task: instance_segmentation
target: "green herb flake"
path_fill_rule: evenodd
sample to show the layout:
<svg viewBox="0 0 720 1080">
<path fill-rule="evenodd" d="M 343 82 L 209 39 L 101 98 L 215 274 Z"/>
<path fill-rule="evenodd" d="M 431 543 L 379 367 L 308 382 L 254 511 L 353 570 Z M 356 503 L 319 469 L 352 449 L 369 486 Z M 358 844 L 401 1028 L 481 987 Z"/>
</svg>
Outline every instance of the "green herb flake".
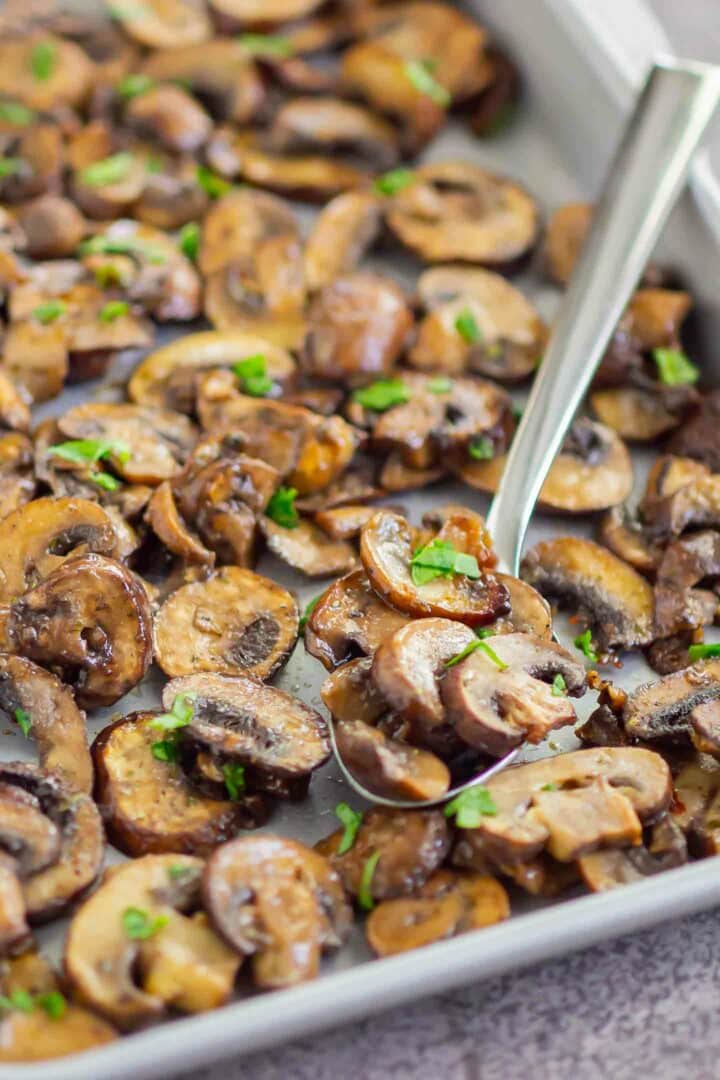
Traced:
<svg viewBox="0 0 720 1080">
<path fill-rule="evenodd" d="M 492 460 L 495 456 L 495 450 L 493 442 L 488 437 L 480 436 L 472 439 L 468 445 L 468 454 L 471 459 L 479 461 L 488 460 Z"/>
<path fill-rule="evenodd" d="M 652 354 L 658 369 L 659 378 L 663 384 L 670 386 L 693 384 L 699 379 L 699 370 L 688 358 L 684 353 L 678 350 L 663 348 L 655 348 Z"/>
<path fill-rule="evenodd" d="M 55 990 L 38 995 L 35 999 L 35 1003 L 44 1010 L 48 1017 L 52 1020 L 61 1020 L 65 1014 L 67 1007 L 67 1003 L 63 994 Z"/>
<path fill-rule="evenodd" d="M 150 728 L 161 731 L 175 731 L 189 725 L 192 720 L 196 695 L 192 693 L 181 693 L 176 696 L 170 711 L 154 717 L 150 722 Z"/>
<path fill-rule="evenodd" d="M 21 173 L 25 166 L 22 159 L 14 157 L 0 156 L 0 180 Z"/>
<path fill-rule="evenodd" d="M 165 740 L 158 741 L 151 744 L 151 755 L 157 760 L 164 763 L 173 764 L 178 761 L 178 739 L 172 737 Z"/>
<path fill-rule="evenodd" d="M 253 56 L 262 58 L 266 57 L 280 59 L 286 59 L 293 54 L 293 45 L 290 39 L 281 35 L 253 33 L 246 33 L 239 36 L 237 40 L 246 52 Z"/>
<path fill-rule="evenodd" d="M 198 184 L 206 193 L 212 199 L 218 198 L 230 191 L 233 185 L 228 181 L 214 172 L 206 166 L 198 165 L 196 172 L 196 180 Z"/>
<path fill-rule="evenodd" d="M 699 660 L 716 657 L 720 656 L 720 644 L 706 644 L 700 643 L 691 645 L 688 647 L 688 658 L 693 663 Z"/>
<path fill-rule="evenodd" d="M 417 91 L 425 95 L 437 105 L 446 109 L 451 103 L 452 99 L 448 90 L 434 78 L 433 71 L 436 61 L 425 59 L 423 60 L 413 60 L 405 62 L 405 72 L 407 77 Z"/>
<path fill-rule="evenodd" d="M 126 282 L 120 267 L 110 263 L 96 266 L 93 271 L 96 283 L 101 289 L 105 289 L 117 286 L 123 286 Z"/>
<path fill-rule="evenodd" d="M 554 697 L 567 696 L 567 686 L 564 678 L 562 674 L 558 673 L 553 679 L 551 692 Z"/>
<path fill-rule="evenodd" d="M 380 856 L 380 851 L 375 851 L 369 856 L 364 865 L 362 871 L 357 896 L 358 905 L 365 911 L 372 911 L 375 905 L 372 893 L 372 881 Z"/>
<path fill-rule="evenodd" d="M 410 390 L 401 379 L 394 378 L 376 381 L 368 386 L 357 390 L 353 394 L 353 400 L 363 407 L 376 412 L 384 412 L 395 406 L 406 403 L 410 400 Z"/>
<path fill-rule="evenodd" d="M 111 237 L 98 235 L 87 239 L 81 243 L 78 249 L 78 255 L 82 257 L 98 254 L 123 255 L 146 258 L 150 262 L 154 264 L 164 264 L 167 260 L 165 253 L 158 248 L 131 236 L 125 237 Z"/>
<path fill-rule="evenodd" d="M 469 344 L 476 344 L 482 340 L 482 334 L 475 317 L 473 313 L 470 309 L 466 308 L 458 314 L 454 321 L 454 326 L 458 334 Z"/>
<path fill-rule="evenodd" d="M 452 388 L 452 381 L 446 376 L 438 376 L 430 379 L 427 384 L 427 390 L 432 393 L 437 394 L 441 394 L 450 392 Z"/>
<path fill-rule="evenodd" d="M 119 96 L 125 101 L 129 101 L 148 92 L 156 86 L 155 81 L 147 75 L 142 73 L 131 73 L 126 76 L 118 83 L 116 88 Z"/>
<path fill-rule="evenodd" d="M 164 162 L 162 158 L 153 154 L 149 154 L 145 160 L 145 169 L 147 174 L 157 174 L 162 172 L 164 168 Z"/>
<path fill-rule="evenodd" d="M 273 382 L 267 373 L 267 364 L 266 357 L 262 354 L 255 354 L 236 363 L 231 368 L 240 381 L 243 392 L 254 397 L 264 397 L 273 389 Z"/>
<path fill-rule="evenodd" d="M 33 309 L 31 316 L 43 325 L 49 325 L 66 312 L 66 307 L 65 303 L 59 300 L 49 300 Z"/>
<path fill-rule="evenodd" d="M 171 864 L 168 868 L 167 872 L 170 879 L 174 881 L 181 880 L 193 873 L 193 867 L 183 864 Z"/>
<path fill-rule="evenodd" d="M 265 515 L 281 527 L 292 529 L 299 525 L 300 519 L 295 503 L 298 493 L 296 489 L 281 486 L 274 493 L 269 501 L 265 511 Z"/>
<path fill-rule="evenodd" d="M 4 1000 L 9 1000 L 12 1009 L 21 1011 L 27 1013 L 31 1013 L 34 1008 L 34 1003 L 32 995 L 26 990 L 22 989 L 16 989 L 10 993 L 9 998 Z"/>
<path fill-rule="evenodd" d="M 131 940 L 146 940 L 152 937 L 168 923 L 168 915 L 160 915 L 153 918 L 147 911 L 136 907 L 127 907 L 122 914 L 122 924 L 126 937 Z"/>
<path fill-rule="evenodd" d="M 180 231 L 178 239 L 178 246 L 180 250 L 191 262 L 195 262 L 198 256 L 201 236 L 200 227 L 197 222 L 189 222 L 184 225 Z"/>
<path fill-rule="evenodd" d="M 578 649 L 592 662 L 598 662 L 598 656 L 593 649 L 592 644 L 592 635 L 590 627 L 574 639 L 574 646 Z"/>
<path fill-rule="evenodd" d="M 129 310 L 129 302 L 121 300 L 112 300 L 104 305 L 99 314 L 100 321 L 104 323 L 112 323 L 118 318 L 127 314 Z"/>
<path fill-rule="evenodd" d="M 0 103 L 0 120 L 18 127 L 27 127 L 35 120 L 36 114 L 33 110 L 18 102 L 6 101 Z"/>
<path fill-rule="evenodd" d="M 319 594 L 308 602 L 300 619 L 299 624 L 299 630 L 303 631 L 312 613 L 324 594 Z"/>
<path fill-rule="evenodd" d="M 85 439 L 83 440 L 72 440 L 59 444 L 55 444 L 48 449 L 48 453 L 74 463 L 81 464 L 93 464 L 105 459 L 114 458 L 123 464 L 130 460 L 131 456 L 130 448 L 124 442 L 118 441 Z"/>
<path fill-rule="evenodd" d="M 494 816 L 498 815 L 498 808 L 493 799 L 489 789 L 481 785 L 476 785 L 465 790 L 445 805 L 443 811 L 446 817 L 454 817 L 456 825 L 460 828 L 470 829 L 480 827 L 483 817 Z"/>
<path fill-rule="evenodd" d="M 553 782 L 549 782 L 541 787 L 540 791 L 555 791 L 559 790 L 559 785 Z"/>
<path fill-rule="evenodd" d="M 119 490 L 122 485 L 118 478 L 107 472 L 101 471 L 102 472 L 93 473 L 89 478 L 91 481 L 104 490 L 111 492 Z"/>
<path fill-rule="evenodd" d="M 226 789 L 229 796 L 232 801 L 239 801 L 246 789 L 245 770 L 243 765 L 232 763 L 227 763 L 222 766 L 222 772 Z"/>
<path fill-rule="evenodd" d="M 19 707 L 14 710 L 14 718 L 24 736 L 28 738 L 32 724 L 31 718 L 28 712 Z"/>
<path fill-rule="evenodd" d="M 448 577 L 455 573 L 464 575 L 474 580 L 480 578 L 480 570 L 475 556 L 456 551 L 451 543 L 434 538 L 431 542 L 415 551 L 410 564 L 411 576 L 415 585 L 420 586 L 426 584 L 438 577 Z"/>
<path fill-rule="evenodd" d="M 354 810 L 345 802 L 339 802 L 335 808 L 335 814 L 343 825 L 344 829 L 336 854 L 342 855 L 348 852 L 354 845 L 358 831 L 363 819 L 363 814 Z"/>
<path fill-rule="evenodd" d="M 30 67 L 34 78 L 38 81 L 48 81 L 51 77 L 55 68 L 57 56 L 57 48 L 54 42 L 50 41 L 40 41 L 33 48 L 30 55 Z"/>
<path fill-rule="evenodd" d="M 126 178 L 135 164 L 135 157 L 130 151 L 122 151 L 93 163 L 81 170 L 79 176 L 81 182 L 87 186 L 100 187 L 111 185 L 120 182 Z"/>
<path fill-rule="evenodd" d="M 406 168 L 397 168 L 387 172 L 376 178 L 373 185 L 376 193 L 386 196 L 394 196 L 409 186 L 415 181 L 416 175 L 414 171 Z"/>
<path fill-rule="evenodd" d="M 460 653 L 453 657 L 445 663 L 445 667 L 449 668 L 454 666 L 476 651 L 480 650 L 491 660 L 500 671 L 508 670 L 508 666 L 486 642 L 479 637 L 477 640 L 469 643 Z"/>
</svg>

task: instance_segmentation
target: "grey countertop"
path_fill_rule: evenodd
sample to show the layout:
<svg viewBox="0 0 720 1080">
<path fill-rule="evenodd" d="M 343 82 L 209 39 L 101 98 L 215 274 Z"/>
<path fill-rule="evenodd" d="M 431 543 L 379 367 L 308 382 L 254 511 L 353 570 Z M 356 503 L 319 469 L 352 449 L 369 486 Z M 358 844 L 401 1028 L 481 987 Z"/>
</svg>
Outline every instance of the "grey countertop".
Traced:
<svg viewBox="0 0 720 1080">
<path fill-rule="evenodd" d="M 527 971 L 479 983 L 454 992 L 245 1059 L 192 1074 L 191 1080 L 450 1080 L 512 1080 L 531 1077 L 559 1080 L 634 1080 L 652 1076 L 654 1080 L 716 1080 L 720 1074 L 720 1026 L 716 1023 L 720 990 L 720 910 L 671 923 L 658 930 L 604 945 Z M 720 62 L 720 2 L 714 0 L 648 0 L 664 24 L 679 55 Z M 715 162 L 720 163 L 720 135 L 716 140 Z"/>
</svg>

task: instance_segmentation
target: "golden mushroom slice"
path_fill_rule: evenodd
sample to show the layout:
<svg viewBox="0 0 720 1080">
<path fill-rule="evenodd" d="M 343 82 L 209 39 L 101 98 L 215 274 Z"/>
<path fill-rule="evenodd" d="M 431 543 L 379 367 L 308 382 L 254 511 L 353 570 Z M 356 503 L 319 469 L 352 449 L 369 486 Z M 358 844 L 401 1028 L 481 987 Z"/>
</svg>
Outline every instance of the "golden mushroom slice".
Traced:
<svg viewBox="0 0 720 1080">
<path fill-rule="evenodd" d="M 341 757 L 354 776 L 369 790 L 383 797 L 402 800 L 425 800 L 440 799 L 448 791 L 451 781 L 449 769 L 435 754 L 389 737 L 381 730 L 356 719 L 338 723 L 335 730 L 336 740 Z"/>
<path fill-rule="evenodd" d="M 109 459 L 120 476 L 128 482 L 155 485 L 176 475 L 197 440 L 197 429 L 187 417 L 167 409 L 124 403 L 91 403 L 77 406 L 62 415 L 58 422 L 60 430 L 68 439 L 98 441 L 109 446 Z"/>
<path fill-rule="evenodd" d="M 91 86 L 94 67 L 81 47 L 72 42 L 51 34 L 35 32 L 18 37 L 5 36 L 0 48 L 0 94 L 5 97 L 16 98 L 32 109 L 50 110 L 58 106 L 81 106 Z"/>
<path fill-rule="evenodd" d="M 355 270 L 357 265 L 379 235 L 382 222 L 382 201 L 375 193 L 362 190 L 344 192 L 328 202 L 319 212 L 306 242 L 304 260 L 306 284 L 309 291 L 316 291 L 332 284 L 334 280 Z"/>
<path fill-rule="evenodd" d="M 267 240 L 282 237 L 299 237 L 299 223 L 293 211 L 284 201 L 265 191 L 246 188 L 241 188 L 228 192 L 213 203 L 204 219 L 198 261 L 200 269 L 204 275 L 210 275 L 234 260 L 251 260 L 260 244 Z"/>
<path fill-rule="evenodd" d="M 514 287 L 498 274 L 491 271 L 463 266 L 444 266 L 425 271 L 417 283 L 418 296 L 428 313 L 419 325 L 417 337 L 408 358 L 411 365 L 419 369 L 459 374 L 468 370 L 505 381 L 521 380 L 531 374 L 541 360 L 548 329 L 534 306 Z"/>
<path fill-rule="evenodd" d="M 547 639 L 552 638 L 552 613 L 548 601 L 537 591 L 523 580 L 507 574 L 496 572 L 496 578 L 507 588 L 510 599 L 510 613 L 496 621 L 492 626 L 494 633 L 504 633 L 519 632 L 531 634 L 538 638 Z"/>
<path fill-rule="evenodd" d="M 4 519 L 32 500 L 36 492 L 37 484 L 33 469 L 33 449 L 32 444 L 27 436 L 18 432 L 13 432 L 0 437 L 0 520 Z"/>
<path fill-rule="evenodd" d="M 214 925 L 230 945 L 242 955 L 252 956 L 253 980 L 261 988 L 290 987 L 318 975 L 321 952 L 340 946 L 349 934 L 352 917 L 340 879 L 328 861 L 315 851 L 297 842 L 281 837 L 264 834 L 253 837 L 243 837 L 222 846 L 208 860 L 203 879 L 204 904 Z"/>
<path fill-rule="evenodd" d="M 56 323 L 45 325 L 28 320 L 9 323 L 3 342 L 2 353 L 3 368 L 14 384 L 35 404 L 56 397 L 62 390 L 69 371 L 68 350 L 63 327 Z"/>
<path fill-rule="evenodd" d="M 275 114 L 269 133 L 269 141 L 272 148 L 284 153 L 322 152 L 356 161 L 363 168 L 388 169 L 397 162 L 399 155 L 397 134 L 393 126 L 363 106 L 334 97 L 313 95 L 297 97 L 283 105 Z"/>
<path fill-rule="evenodd" d="M 456 161 L 445 161 L 420 167 L 414 174 L 414 181 L 395 195 L 387 214 L 388 225 L 402 243 L 428 262 L 464 261 L 491 267 L 510 267 L 530 251 L 536 242 L 539 225 L 538 207 L 533 198 L 520 186 L 513 181 L 489 172 L 474 164 Z"/>
<path fill-rule="evenodd" d="M 233 38 L 217 37 L 209 41 L 175 48 L 160 49 L 151 53 L 142 65 L 142 73 L 159 83 L 179 83 L 206 104 L 211 114 L 219 120 L 229 120 L 241 124 L 253 121 L 266 99 L 266 89 L 257 66 L 248 52 Z"/>
<path fill-rule="evenodd" d="M 186 912 L 199 906 L 200 882 L 203 864 L 199 858 L 177 854 L 149 855 L 114 868 L 91 897 L 82 904 L 71 920 L 65 943 L 65 971 L 73 990 L 89 1005 L 125 1030 L 161 1016 L 167 1005 L 164 997 L 148 992 L 136 983 L 138 965 L 142 960 L 145 943 L 169 925 L 174 912 Z M 195 962 L 203 963 L 202 957 L 192 957 Z"/>
<path fill-rule="evenodd" d="M 311 14 L 321 6 L 322 0 L 211 0 L 211 6 L 214 11 L 243 25 L 260 25 L 280 23 L 303 18 Z"/>
<path fill-rule="evenodd" d="M 211 369 L 226 368 L 252 357 L 264 357 L 266 375 L 275 384 L 282 388 L 293 384 L 296 369 L 294 361 L 288 352 L 260 337 L 243 332 L 233 331 L 207 331 L 185 336 L 157 350 L 146 357 L 135 370 L 128 385 L 128 393 L 132 401 L 145 406 L 165 407 L 185 412 L 194 411 L 197 378 Z"/>
<path fill-rule="evenodd" d="M 4 160 L 12 162 L 7 174 L 0 180 L 0 197 L 4 203 L 23 203 L 61 186 L 63 169 L 63 143 L 61 133 L 57 125 L 38 123 L 25 130 L 5 146 Z"/>
<path fill-rule="evenodd" d="M 290 593 L 274 582 L 251 571 L 235 567 L 223 567 L 205 581 L 186 585 L 172 594 L 158 612 L 155 623 L 157 662 L 165 673 L 171 677 L 214 671 L 225 675 L 252 675 L 266 680 L 286 662 L 297 638 L 299 621 L 297 603 Z"/>
<path fill-rule="evenodd" d="M 27 245 L 26 252 L 32 259 L 49 259 L 69 257 L 75 253 L 86 232 L 87 227 L 84 217 L 74 203 L 64 197 L 54 194 L 45 194 L 22 207 L 18 215 L 18 222 L 24 233 Z"/>
<path fill-rule="evenodd" d="M 588 203 L 569 203 L 558 208 L 551 216 L 548 222 L 543 248 L 543 255 L 548 274 L 557 284 L 564 285 L 568 283 L 589 228 L 593 211 L 592 205 Z"/>
<path fill-rule="evenodd" d="M 388 710 L 387 702 L 371 678 L 372 658 L 364 657 L 345 662 L 324 679 L 321 688 L 321 699 L 335 722 L 349 722 L 358 721 L 367 726 L 376 724 Z"/>
<path fill-rule="evenodd" d="M 411 896 L 386 900 L 376 906 L 366 921 L 365 931 L 369 946 L 377 956 L 390 956 L 452 937 L 470 931 L 493 925 L 510 916 L 510 902 L 505 888 L 493 876 L 447 870 L 440 870 L 435 874 Z"/>
<path fill-rule="evenodd" d="M 153 725 L 159 713 L 140 712 L 121 718 L 102 730 L 93 743 L 92 752 L 97 776 L 95 794 L 110 841 L 126 854 L 134 858 L 150 853 L 180 852 L 186 854 L 205 855 L 219 844 L 235 836 L 239 830 L 264 823 L 268 809 L 257 794 L 232 800 L 226 794 L 210 797 L 195 786 L 183 769 L 174 733 Z"/>
<path fill-rule="evenodd" d="M 617 387 L 593 390 L 590 395 L 590 403 L 599 420 L 624 438 L 634 442 L 649 442 L 678 427 L 687 411 L 687 396 L 684 392 L 677 402 L 667 394 L 665 389 L 661 386 L 657 388 Z"/>
<path fill-rule="evenodd" d="M 147 594 L 132 573 L 115 560 L 94 554 L 69 557 L 55 571 L 11 605 L 7 632 L 15 651 L 39 663 L 60 669 L 66 681 L 72 685 L 79 704 L 88 708 L 113 704 L 144 677 L 152 659 L 152 619 Z"/>
<path fill-rule="evenodd" d="M 11 431 L 27 433 L 30 428 L 30 409 L 27 402 L 10 378 L 7 373 L 0 369 L 0 427 L 11 429 Z"/>
<path fill-rule="evenodd" d="M 171 49 L 194 45 L 212 37 L 212 24 L 207 12 L 204 0 L 143 0 L 140 4 L 118 4 L 113 10 L 113 17 L 119 21 L 127 34 L 140 44 L 155 49 Z"/>
<path fill-rule="evenodd" d="M 166 480 L 155 490 L 145 513 L 145 520 L 168 550 L 190 564 L 213 565 L 215 560 L 214 553 L 204 546 L 198 536 L 191 531 L 179 512 L 170 483 Z"/>
<path fill-rule="evenodd" d="M 264 516 L 259 519 L 259 525 L 271 552 L 294 569 L 312 578 L 336 577 L 348 573 L 357 565 L 358 559 L 354 547 L 345 540 L 329 538 L 319 526 L 308 520 L 300 520 L 291 528 L 277 524 L 270 518 Z"/>
<path fill-rule="evenodd" d="M 125 120 L 140 136 L 150 139 L 168 151 L 191 154 L 199 151 L 209 137 L 212 130 L 211 119 L 202 107 L 190 94 L 180 87 L 172 85 L 163 85 L 155 87 L 151 86 L 147 91 L 132 98 L 125 109 Z"/>
</svg>

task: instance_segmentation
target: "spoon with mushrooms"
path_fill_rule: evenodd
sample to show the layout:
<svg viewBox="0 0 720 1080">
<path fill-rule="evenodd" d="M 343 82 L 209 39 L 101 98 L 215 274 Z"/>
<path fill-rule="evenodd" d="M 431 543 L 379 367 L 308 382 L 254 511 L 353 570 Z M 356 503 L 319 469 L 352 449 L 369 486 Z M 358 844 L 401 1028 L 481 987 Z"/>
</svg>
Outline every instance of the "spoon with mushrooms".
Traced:
<svg viewBox="0 0 720 1080">
<path fill-rule="evenodd" d="M 720 67 L 691 62 L 667 61 L 653 67 L 619 147 L 513 443 L 486 523 L 499 557 L 500 577 L 518 574 L 524 537 L 542 485 L 614 331 L 685 183 L 695 151 L 720 99 Z M 562 646 L 517 631 L 510 612 L 510 634 L 504 627 L 489 646 L 484 628 L 458 627 L 467 631 L 468 645 L 443 655 L 443 644 L 454 624 L 445 618 L 422 621 L 447 624 L 435 629 L 430 651 L 436 665 L 409 671 L 412 688 L 406 693 L 391 693 L 387 716 L 381 716 L 376 725 L 331 723 L 329 733 L 340 771 L 356 792 L 371 802 L 397 808 L 439 806 L 476 787 L 481 797 L 483 784 L 517 757 L 522 742 L 540 742 L 552 728 L 573 722 L 574 712 L 566 697 L 583 694 L 587 682 L 575 672 Z M 450 774 L 441 759 L 459 736 L 467 749 L 499 759 L 464 782 L 450 787 Z M 369 669 L 364 674 L 363 705 L 371 695 L 387 691 L 388 652 L 399 647 L 395 639 L 409 632 L 404 625 L 380 646 Z M 436 779 L 441 769 L 445 769 L 437 789 L 413 781 L 431 775 Z M 363 782 L 348 767 L 351 759 Z M 408 742 L 395 742 L 399 732 Z"/>
</svg>

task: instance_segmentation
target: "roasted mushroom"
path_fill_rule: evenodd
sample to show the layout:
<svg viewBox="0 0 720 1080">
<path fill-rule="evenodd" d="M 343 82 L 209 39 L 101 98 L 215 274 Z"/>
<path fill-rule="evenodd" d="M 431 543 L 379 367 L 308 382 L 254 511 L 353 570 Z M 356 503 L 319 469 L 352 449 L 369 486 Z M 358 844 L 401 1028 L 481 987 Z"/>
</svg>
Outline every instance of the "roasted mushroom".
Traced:
<svg viewBox="0 0 720 1080">
<path fill-rule="evenodd" d="M 0 520 L 4 519 L 32 500 L 36 490 L 36 481 L 33 469 L 33 451 L 32 444 L 26 435 L 15 431 L 0 437 Z"/>
<path fill-rule="evenodd" d="M 382 731 L 359 720 L 349 720 L 337 724 L 335 734 L 339 752 L 346 766 L 361 784 L 374 793 L 387 798 L 418 801 L 440 799 L 448 791 L 451 781 L 449 769 L 435 754 L 389 737 Z"/>
<path fill-rule="evenodd" d="M 308 290 L 312 292 L 328 287 L 339 277 L 351 273 L 379 235 L 382 215 L 382 203 L 376 194 L 362 190 L 346 192 L 329 201 L 319 213 L 306 242 L 304 256 L 305 279 Z"/>
<path fill-rule="evenodd" d="M 204 3 L 194 0 L 145 0 L 140 8 L 129 6 L 120 6 L 113 14 L 121 23 L 126 33 L 143 45 L 158 49 L 188 46 L 203 42 L 211 36 L 212 28 Z"/>
<path fill-rule="evenodd" d="M 592 892 L 602 892 L 641 880 L 658 873 L 684 864 L 687 860 L 687 844 L 682 830 L 670 816 L 665 816 L 648 830 L 649 835 L 642 845 L 618 850 L 599 851 L 579 857 L 578 868 L 585 884 Z"/>
<path fill-rule="evenodd" d="M 267 517 L 262 517 L 259 522 L 269 550 L 284 562 L 309 577 L 336 577 L 352 570 L 358 562 L 355 550 L 347 541 L 330 539 L 320 527 L 307 520 L 299 521 L 292 529 L 277 524 Z"/>
<path fill-rule="evenodd" d="M 364 107 L 338 98 L 319 96 L 304 97 L 300 96 L 282 106 L 275 115 L 269 133 L 269 141 L 272 148 L 288 154 L 315 152 L 326 153 L 355 162 L 363 169 L 373 165 L 378 169 L 388 169 L 397 162 L 399 152 L 396 132 L 392 125 Z"/>
<path fill-rule="evenodd" d="M 23 206 L 18 214 L 18 220 L 26 239 L 26 252 L 32 259 L 64 258 L 74 254 L 86 232 L 86 222 L 77 207 L 69 200 L 55 194 L 46 194 Z"/>
<path fill-rule="evenodd" d="M 691 715 L 696 708 L 720 696 L 720 660 L 710 659 L 691 665 L 683 670 L 666 676 L 653 683 L 647 683 L 639 686 L 628 695 L 622 707 L 620 715 L 624 731 L 628 737 L 645 740 L 662 739 L 681 740 L 689 734 Z"/>
<path fill-rule="evenodd" d="M 543 251 L 543 256 L 549 276 L 558 284 L 564 285 L 568 283 L 589 228 L 593 209 L 589 203 L 569 203 L 560 207 L 553 213 L 548 221 Z"/>
<path fill-rule="evenodd" d="M 0 94 L 11 99 L 18 99 L 31 109 L 43 110 L 61 106 L 78 106 L 83 100 L 91 84 L 93 67 L 83 50 L 73 42 L 50 34 L 40 34 L 36 31 L 18 37 L 4 36 L 0 50 Z M 35 76 L 39 61 L 33 62 L 33 55 L 41 57 L 42 79 Z"/>
<path fill-rule="evenodd" d="M 264 103 L 266 92 L 261 75 L 252 58 L 233 39 L 217 38 L 203 43 L 162 49 L 150 54 L 142 66 L 142 73 L 156 82 L 179 83 L 199 99 L 213 117 L 223 120 L 228 119 L 242 124 L 252 119 Z"/>
<path fill-rule="evenodd" d="M 677 539 L 668 544 L 658 564 L 655 586 L 655 636 L 662 638 L 703 625 L 712 623 L 718 610 L 718 597 L 708 589 L 694 588 L 698 583 L 707 579 L 708 583 L 720 576 L 720 534 L 711 530 L 702 530 Z"/>
</svg>

